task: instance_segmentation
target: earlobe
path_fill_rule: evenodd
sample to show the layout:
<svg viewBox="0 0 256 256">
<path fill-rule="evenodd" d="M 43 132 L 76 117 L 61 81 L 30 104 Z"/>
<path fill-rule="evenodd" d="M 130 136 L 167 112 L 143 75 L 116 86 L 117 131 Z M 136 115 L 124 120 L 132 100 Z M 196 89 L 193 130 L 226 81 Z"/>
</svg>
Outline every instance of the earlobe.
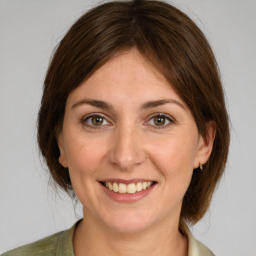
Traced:
<svg viewBox="0 0 256 256">
<path fill-rule="evenodd" d="M 214 121 L 210 121 L 207 125 L 207 133 L 205 139 L 204 137 L 200 135 L 198 147 L 197 156 L 195 159 L 194 166 L 194 168 L 201 168 L 199 164 L 203 165 L 207 162 L 211 154 L 213 147 L 216 131 L 216 124 Z"/>
<path fill-rule="evenodd" d="M 65 168 L 67 168 L 68 167 L 66 155 L 63 145 L 63 136 L 61 132 L 57 137 L 57 141 L 60 153 L 59 159 L 59 163 Z"/>
</svg>

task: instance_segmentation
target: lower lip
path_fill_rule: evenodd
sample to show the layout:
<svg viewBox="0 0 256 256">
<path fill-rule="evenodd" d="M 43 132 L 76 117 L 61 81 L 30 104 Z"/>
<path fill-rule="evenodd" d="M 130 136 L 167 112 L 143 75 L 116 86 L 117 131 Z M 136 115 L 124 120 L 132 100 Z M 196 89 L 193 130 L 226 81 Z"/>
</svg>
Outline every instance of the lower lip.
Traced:
<svg viewBox="0 0 256 256">
<path fill-rule="evenodd" d="M 139 192 L 137 192 L 133 194 L 125 193 L 120 193 L 112 191 L 105 187 L 104 185 L 100 184 L 103 189 L 104 192 L 112 199 L 118 202 L 135 202 L 140 200 L 144 198 L 150 194 L 155 187 L 156 183 L 155 183 L 148 188 Z"/>
</svg>

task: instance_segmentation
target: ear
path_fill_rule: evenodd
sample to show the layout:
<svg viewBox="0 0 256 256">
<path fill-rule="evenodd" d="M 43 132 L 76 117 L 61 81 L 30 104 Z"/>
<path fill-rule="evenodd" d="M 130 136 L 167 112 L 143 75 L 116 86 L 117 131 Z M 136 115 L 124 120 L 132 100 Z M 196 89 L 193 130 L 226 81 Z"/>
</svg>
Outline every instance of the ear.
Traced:
<svg viewBox="0 0 256 256">
<path fill-rule="evenodd" d="M 202 135 L 200 135 L 198 146 L 198 149 L 196 157 L 194 163 L 194 167 L 195 169 L 199 167 L 200 163 L 203 164 L 205 164 L 208 160 L 212 151 L 213 146 L 216 133 L 216 123 L 213 121 L 209 121 L 207 124 L 207 131 L 206 136 L 204 139 Z"/>
<path fill-rule="evenodd" d="M 68 167 L 66 155 L 65 148 L 64 150 L 63 136 L 62 132 L 60 132 L 57 137 L 57 141 L 60 153 L 59 159 L 59 163 L 65 168 L 67 168 Z"/>
</svg>

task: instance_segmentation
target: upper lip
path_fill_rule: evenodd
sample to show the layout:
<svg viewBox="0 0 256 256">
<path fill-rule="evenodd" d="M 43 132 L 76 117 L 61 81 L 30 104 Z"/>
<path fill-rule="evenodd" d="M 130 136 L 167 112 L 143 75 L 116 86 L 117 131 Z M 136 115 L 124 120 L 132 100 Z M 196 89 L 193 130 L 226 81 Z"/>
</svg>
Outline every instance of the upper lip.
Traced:
<svg viewBox="0 0 256 256">
<path fill-rule="evenodd" d="M 136 178 L 138 179 L 128 179 L 130 180 L 122 179 L 108 179 L 100 180 L 100 182 L 109 182 L 114 183 L 112 182 L 127 184 L 142 182 L 155 182 L 154 180 L 150 179 L 142 179 Z"/>
</svg>

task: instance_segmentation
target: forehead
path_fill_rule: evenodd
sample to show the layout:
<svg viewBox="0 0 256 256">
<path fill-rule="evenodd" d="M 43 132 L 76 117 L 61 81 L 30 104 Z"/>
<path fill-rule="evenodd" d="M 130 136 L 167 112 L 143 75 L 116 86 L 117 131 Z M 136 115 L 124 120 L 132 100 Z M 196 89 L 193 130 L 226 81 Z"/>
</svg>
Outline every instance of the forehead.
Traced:
<svg viewBox="0 0 256 256">
<path fill-rule="evenodd" d="M 98 69 L 86 80 L 71 93 L 69 99 L 73 100 L 77 100 L 82 97 L 95 98 L 103 100 L 110 100 L 120 102 L 120 104 L 125 104 L 125 102 L 145 101 L 154 100 L 160 98 L 171 98 L 177 100 L 182 101 L 171 85 L 159 71 L 135 49 L 130 50 L 122 53 L 111 59 Z"/>
</svg>

